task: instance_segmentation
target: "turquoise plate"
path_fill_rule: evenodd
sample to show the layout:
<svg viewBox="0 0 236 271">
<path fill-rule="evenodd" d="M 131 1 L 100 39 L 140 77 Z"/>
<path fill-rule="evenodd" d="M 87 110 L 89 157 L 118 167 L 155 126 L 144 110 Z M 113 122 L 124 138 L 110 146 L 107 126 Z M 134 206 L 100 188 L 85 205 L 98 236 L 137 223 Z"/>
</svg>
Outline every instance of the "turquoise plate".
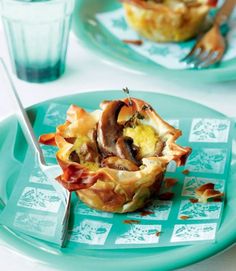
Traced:
<svg viewBox="0 0 236 271">
<path fill-rule="evenodd" d="M 67 270 L 75 270 L 118 271 L 123 270 L 136 271 L 173 270 L 202 260 L 220 252 L 232 244 L 236 239 L 236 233 L 235 229 L 236 221 L 236 215 L 235 211 L 236 201 L 236 185 L 235 181 L 236 175 L 236 155 L 235 150 L 232 153 L 232 160 L 231 171 L 227 180 L 226 203 L 222 224 L 217 234 L 217 242 L 213 244 L 196 245 L 160 248 L 139 249 L 105 250 L 82 250 L 77 253 L 67 248 L 59 249 L 47 243 L 22 235 L 13 232 L 2 226 L 0 228 L 0 243 L 11 248 L 13 250 L 30 257 L 45 264 L 53 266 L 58 269 Z M 11 194 L 18 173 L 25 155 L 27 145 L 14 116 L 5 120 L 0 123 L 0 157 L 1 161 L 0 166 L 0 196 L 7 200 Z M 153 105 L 164 118 L 176 118 L 191 117 L 199 117 L 220 118 L 225 116 L 220 113 L 196 103 L 176 97 L 161 94 L 144 92 L 137 92 L 132 94 L 138 98 L 144 99 Z M 33 106 L 28 109 L 28 113 L 32 122 L 37 114 L 45 114 L 47 107 L 53 102 L 69 105 L 75 103 L 84 107 L 94 109 L 98 107 L 101 100 L 112 98 L 121 98 L 123 95 L 118 91 L 103 91 L 99 92 L 91 92 L 58 98 L 41 103 Z M 234 145 L 236 138 L 236 130 L 234 133 Z"/>
<path fill-rule="evenodd" d="M 99 13 L 116 9 L 120 7 L 121 5 L 118 0 L 76 0 L 73 23 L 73 29 L 80 42 L 83 43 L 86 48 L 90 48 L 95 54 L 99 55 L 103 58 L 107 59 L 110 63 L 114 64 L 114 62 L 131 70 L 141 72 L 148 75 L 152 74 L 156 76 L 168 79 L 178 79 L 192 81 L 199 81 L 209 82 L 224 81 L 236 79 L 236 58 L 224 62 L 216 67 L 203 70 L 173 70 L 167 69 L 138 54 L 121 41 L 108 32 L 97 20 L 95 16 Z"/>
</svg>

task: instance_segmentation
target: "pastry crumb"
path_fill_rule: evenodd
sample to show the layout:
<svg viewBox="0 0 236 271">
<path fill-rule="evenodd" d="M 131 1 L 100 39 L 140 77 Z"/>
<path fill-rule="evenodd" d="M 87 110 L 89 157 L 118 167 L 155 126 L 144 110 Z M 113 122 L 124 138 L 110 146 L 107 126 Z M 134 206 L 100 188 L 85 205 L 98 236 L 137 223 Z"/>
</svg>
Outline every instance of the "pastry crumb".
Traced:
<svg viewBox="0 0 236 271">
<path fill-rule="evenodd" d="M 181 172 L 185 175 L 187 175 L 191 172 L 187 169 L 186 169 Z"/>
<path fill-rule="evenodd" d="M 190 218 L 191 217 L 184 215 L 179 217 L 181 218 L 179 219 L 186 220 Z"/>
<path fill-rule="evenodd" d="M 161 200 L 169 200 L 173 199 L 174 195 L 174 193 L 172 192 L 166 192 L 161 194 L 157 197 Z"/>
<path fill-rule="evenodd" d="M 174 178 L 166 178 L 164 181 L 164 187 L 168 189 L 174 186 L 178 181 L 178 179 Z"/>
<path fill-rule="evenodd" d="M 215 190 L 215 184 L 211 183 L 208 183 L 204 184 L 195 189 L 195 193 L 197 198 L 198 198 L 198 201 L 203 203 L 207 203 L 209 199 L 212 199 L 214 201 L 216 199 L 218 200 L 224 196 L 224 194 L 217 190 Z"/>
<path fill-rule="evenodd" d="M 140 46 L 144 43 L 143 42 L 142 40 L 128 40 L 126 39 L 122 41 L 125 42 L 123 43 L 130 44 Z"/>
<path fill-rule="evenodd" d="M 195 198 L 191 198 L 188 200 L 192 203 L 197 203 L 198 201 L 199 200 Z"/>
<path fill-rule="evenodd" d="M 144 211 L 141 211 L 140 215 L 143 216 L 147 216 L 155 213 L 152 211 L 146 210 L 142 210 Z"/>
<path fill-rule="evenodd" d="M 123 220 L 124 224 L 140 224 L 140 221 L 138 220 L 124 220 L 124 222 Z"/>
</svg>

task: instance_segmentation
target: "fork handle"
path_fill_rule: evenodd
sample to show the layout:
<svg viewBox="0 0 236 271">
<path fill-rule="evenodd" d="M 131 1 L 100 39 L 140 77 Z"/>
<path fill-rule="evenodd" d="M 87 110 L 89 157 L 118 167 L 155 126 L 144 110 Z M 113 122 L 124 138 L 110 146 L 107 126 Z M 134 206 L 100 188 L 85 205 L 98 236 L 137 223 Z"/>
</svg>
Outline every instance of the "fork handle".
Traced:
<svg viewBox="0 0 236 271">
<path fill-rule="evenodd" d="M 37 155 L 37 157 L 41 164 L 42 164 L 46 165 L 46 161 L 45 161 L 43 153 L 35 136 L 34 132 L 27 114 L 25 110 L 17 93 L 17 91 L 14 84 L 7 67 L 3 59 L 0 56 L 0 63 L 5 73 L 5 79 L 8 80 L 8 85 L 12 95 L 12 99 L 13 97 L 18 108 L 18 113 L 20 117 L 19 120 L 24 134 L 28 142 L 34 149 Z"/>
<path fill-rule="evenodd" d="M 219 26 L 220 26 L 227 22 L 230 16 L 233 11 L 236 4 L 236 0 L 225 0 L 224 4 L 222 6 L 217 13 L 215 18 L 214 23 L 215 24 Z"/>
</svg>

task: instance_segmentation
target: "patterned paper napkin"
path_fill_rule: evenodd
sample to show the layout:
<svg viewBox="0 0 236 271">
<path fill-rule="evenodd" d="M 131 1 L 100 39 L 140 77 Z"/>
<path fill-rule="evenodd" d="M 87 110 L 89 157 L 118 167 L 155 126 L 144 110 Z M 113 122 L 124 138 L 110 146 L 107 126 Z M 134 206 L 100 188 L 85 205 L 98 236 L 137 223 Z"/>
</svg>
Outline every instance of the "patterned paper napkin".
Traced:
<svg viewBox="0 0 236 271">
<path fill-rule="evenodd" d="M 173 198 L 156 199 L 151 204 L 141 211 L 127 214 L 115 214 L 97 211 L 88 207 L 78 200 L 77 196 L 73 194 L 67 246 L 74 249 L 93 249 L 97 248 L 108 249 L 128 248 L 173 246 L 215 241 L 216 233 L 220 223 L 224 207 L 224 202 L 194 203 L 195 189 L 201 185 L 209 182 L 215 184 L 215 189 L 224 193 L 230 164 L 231 148 L 231 121 L 227 119 L 173 119 L 167 121 L 184 132 L 178 143 L 182 145 L 190 146 L 194 149 L 184 168 L 176 168 L 175 163 L 170 163 L 161 192 L 164 195 L 173 193 Z M 61 203 L 60 199 L 53 188 L 35 166 L 32 154 L 28 152 L 21 175 L 20 175 L 15 189 L 0 218 L 0 223 L 19 231 L 45 241 L 61 244 L 60 236 L 63 230 L 62 221 L 65 214 L 65 207 Z M 37 135 L 54 131 L 57 125 L 64 122 L 67 106 L 58 104 L 51 104 L 46 113 L 37 117 L 34 127 Z M 46 159 L 48 163 L 56 163 L 55 158 L 56 148 L 51 146 L 42 146 Z M 168 183 L 172 180 L 177 180 L 175 185 L 168 187 Z M 186 171 L 191 171 L 187 176 Z"/>
<path fill-rule="evenodd" d="M 124 40 L 143 40 L 143 44 L 140 46 L 128 44 L 128 45 L 133 51 L 162 66 L 171 69 L 186 69 L 187 67 L 186 63 L 181 63 L 180 60 L 185 57 L 190 50 L 194 46 L 195 40 L 185 42 L 175 43 L 155 43 L 141 37 L 127 25 L 124 14 L 124 10 L 120 7 L 119 9 L 112 11 L 99 14 L 96 17 L 97 21 L 107 30 L 115 37 L 119 39 L 121 43 L 123 39 Z M 223 62 L 231 59 L 236 57 L 236 12 L 229 23 L 229 27 L 230 29 L 227 35 L 228 47 L 227 51 L 223 58 Z"/>
<path fill-rule="evenodd" d="M 166 200 L 157 199 L 149 206 L 142 211 L 126 214 L 113 214 L 92 210 L 74 198 L 73 206 L 74 222 L 70 225 L 69 240 L 69 246 L 75 248 L 79 247 L 92 248 L 127 248 L 171 246 L 184 245 L 205 242 L 214 242 L 217 230 L 220 224 L 224 206 L 224 202 L 194 203 L 190 200 L 195 196 L 195 189 L 201 185 L 211 182 L 215 184 L 215 189 L 224 192 L 229 168 L 231 151 L 231 143 L 230 130 L 231 122 L 226 119 L 179 119 L 167 121 L 183 131 L 183 136 L 179 142 L 182 145 L 191 146 L 193 151 L 185 167 L 180 168 L 176 168 L 174 163 L 170 164 L 166 176 L 167 184 L 169 179 L 177 179 L 178 181 L 171 189 L 167 189 L 164 184 L 161 192 L 174 192 L 174 199 Z M 191 172 L 187 175 L 183 174 L 184 169 Z"/>
<path fill-rule="evenodd" d="M 30 151 L 28 151 L 20 174 L 17 181 L 11 197 L 0 216 L 0 223 L 10 227 L 10 228 L 43 240 L 57 244 L 61 246 L 64 244 L 64 236 L 68 233 L 64 230 L 67 229 L 68 219 L 66 209 L 67 211 L 67 203 L 62 202 L 61 197 L 55 190 L 48 179 L 42 172 L 38 165 L 34 156 Z"/>
</svg>

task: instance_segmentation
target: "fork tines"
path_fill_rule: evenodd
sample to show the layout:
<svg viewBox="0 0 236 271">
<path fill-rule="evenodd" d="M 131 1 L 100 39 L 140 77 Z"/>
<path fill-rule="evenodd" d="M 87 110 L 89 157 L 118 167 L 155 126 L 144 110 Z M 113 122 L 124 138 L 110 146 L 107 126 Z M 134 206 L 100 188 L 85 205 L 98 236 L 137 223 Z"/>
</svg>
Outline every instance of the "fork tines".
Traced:
<svg viewBox="0 0 236 271">
<path fill-rule="evenodd" d="M 190 53 L 186 55 L 183 59 L 180 60 L 180 62 L 184 62 L 189 66 L 192 68 L 196 68 L 200 69 L 202 68 L 206 68 L 212 65 L 217 63 L 221 58 L 220 53 L 217 51 L 208 50 L 201 48 L 203 47 L 194 46 Z"/>
</svg>

